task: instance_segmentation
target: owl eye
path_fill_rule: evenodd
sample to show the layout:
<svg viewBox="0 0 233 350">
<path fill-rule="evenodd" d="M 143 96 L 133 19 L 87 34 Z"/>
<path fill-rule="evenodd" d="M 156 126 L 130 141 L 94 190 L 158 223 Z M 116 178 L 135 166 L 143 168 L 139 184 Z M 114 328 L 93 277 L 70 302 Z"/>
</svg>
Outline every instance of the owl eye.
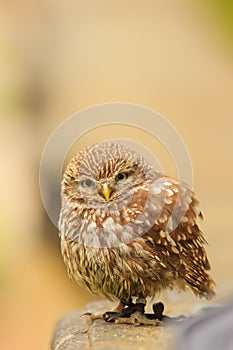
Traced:
<svg viewBox="0 0 233 350">
<path fill-rule="evenodd" d="M 119 173 L 118 173 L 115 178 L 116 181 L 118 181 L 122 180 L 127 179 L 129 174 L 126 172 L 123 173 L 123 172 Z"/>
<path fill-rule="evenodd" d="M 93 181 L 89 179 L 86 179 L 81 181 L 80 180 L 79 185 L 85 188 L 89 188 L 94 187 L 94 181 Z"/>
</svg>

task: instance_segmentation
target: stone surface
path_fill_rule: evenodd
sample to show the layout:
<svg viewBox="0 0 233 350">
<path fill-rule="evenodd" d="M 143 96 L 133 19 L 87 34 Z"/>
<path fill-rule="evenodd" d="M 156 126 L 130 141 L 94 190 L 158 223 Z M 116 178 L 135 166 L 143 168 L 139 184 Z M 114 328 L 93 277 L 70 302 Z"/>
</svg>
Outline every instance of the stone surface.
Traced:
<svg viewBox="0 0 233 350">
<path fill-rule="evenodd" d="M 233 302 L 231 299 L 231 302 L 225 305 L 217 305 L 203 309 L 199 316 L 197 317 L 191 322 L 183 327 L 176 341 L 175 350 L 194 350 L 198 349 L 213 350 L 233 350 L 233 334 L 232 330 L 233 326 Z"/>
<path fill-rule="evenodd" d="M 165 350 L 170 349 L 173 342 L 175 331 L 175 327 L 168 326 L 164 327 L 146 326 L 137 326 L 121 324 L 108 323 L 100 319 L 90 322 L 89 317 L 87 316 L 80 316 L 86 311 L 73 311 L 73 312 L 66 314 L 56 325 L 52 341 L 51 350 L 84 350 L 88 349 L 101 350 L 115 349 L 134 350 L 149 350 L 156 349 Z M 108 302 L 96 302 L 87 306 L 87 310 L 93 312 L 110 310 L 113 306 L 113 304 Z"/>
</svg>

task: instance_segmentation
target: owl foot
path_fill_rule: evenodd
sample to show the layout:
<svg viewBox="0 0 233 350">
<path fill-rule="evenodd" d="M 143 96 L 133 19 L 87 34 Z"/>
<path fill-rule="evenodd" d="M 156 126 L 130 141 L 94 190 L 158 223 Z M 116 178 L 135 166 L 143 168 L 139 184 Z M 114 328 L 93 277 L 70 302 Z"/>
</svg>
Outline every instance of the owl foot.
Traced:
<svg viewBox="0 0 233 350">
<path fill-rule="evenodd" d="M 89 316 L 90 321 L 93 321 L 97 319 L 103 319 L 107 322 L 115 322 L 115 324 L 131 324 L 136 326 L 139 325 L 149 325 L 158 326 L 167 325 L 180 324 L 188 320 L 189 318 L 183 315 L 177 317 L 173 317 L 167 316 L 163 314 L 164 309 L 164 305 L 162 302 L 160 302 L 153 304 L 153 313 L 145 313 L 145 304 L 141 303 L 131 304 L 127 306 L 123 307 L 121 303 L 112 311 L 108 311 L 104 313 L 86 313 L 81 316 Z"/>
<path fill-rule="evenodd" d="M 143 325 L 150 325 L 159 326 L 164 325 L 179 324 L 189 319 L 183 315 L 176 317 L 170 317 L 163 314 L 164 306 L 162 302 L 157 303 L 153 304 L 153 313 L 145 313 L 145 305 L 141 303 L 132 304 L 131 306 L 126 307 L 120 312 L 107 312 L 102 316 L 106 322 L 115 322 L 115 324 L 119 324 L 126 323 L 124 324 Z"/>
<path fill-rule="evenodd" d="M 136 326 L 141 325 L 147 325 L 160 326 L 163 324 L 162 323 L 158 318 L 159 315 L 155 314 L 146 314 L 145 311 L 145 304 L 141 303 L 136 303 L 126 307 L 120 312 L 106 312 L 103 316 L 104 320 L 107 322 L 115 322 L 115 324 L 131 324 Z M 156 312 L 158 311 L 156 308 Z"/>
</svg>

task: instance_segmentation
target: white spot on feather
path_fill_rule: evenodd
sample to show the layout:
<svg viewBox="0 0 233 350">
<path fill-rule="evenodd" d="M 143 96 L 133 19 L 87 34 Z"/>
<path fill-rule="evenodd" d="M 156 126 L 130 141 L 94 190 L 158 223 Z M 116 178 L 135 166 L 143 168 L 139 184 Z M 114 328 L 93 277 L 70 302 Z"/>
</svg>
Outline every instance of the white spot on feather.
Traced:
<svg viewBox="0 0 233 350">
<path fill-rule="evenodd" d="M 170 199 L 166 198 L 165 201 L 166 204 L 172 204 L 174 202 Z"/>
<path fill-rule="evenodd" d="M 170 217 L 167 224 L 167 228 L 171 231 L 173 231 L 174 228 L 173 221 L 172 217 Z"/>
<path fill-rule="evenodd" d="M 168 235 L 162 230 L 160 231 L 160 235 L 163 239 L 164 238 Z"/>
<path fill-rule="evenodd" d="M 166 181 L 163 183 L 167 186 L 172 186 L 172 183 L 168 181 Z"/>
<path fill-rule="evenodd" d="M 172 250 L 175 254 L 179 254 L 179 253 L 178 249 L 173 246 L 172 246 L 171 250 L 172 248 Z"/>
<path fill-rule="evenodd" d="M 188 219 L 185 215 L 182 219 L 182 222 L 185 222 L 183 223 L 188 222 Z"/>
<path fill-rule="evenodd" d="M 167 195 L 169 196 L 173 196 L 174 193 L 173 192 L 171 189 L 166 189 Z"/>
</svg>

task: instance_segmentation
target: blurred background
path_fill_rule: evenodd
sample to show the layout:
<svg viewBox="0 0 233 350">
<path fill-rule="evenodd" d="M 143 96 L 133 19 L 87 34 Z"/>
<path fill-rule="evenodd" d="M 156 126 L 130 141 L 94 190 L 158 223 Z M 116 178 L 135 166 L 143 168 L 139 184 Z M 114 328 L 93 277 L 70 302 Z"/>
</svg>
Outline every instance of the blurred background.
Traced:
<svg viewBox="0 0 233 350">
<path fill-rule="evenodd" d="M 232 209 L 233 199 L 232 172 L 233 84 L 232 1 L 211 1 L 160 0 L 152 1 L 54 1 L 50 0 L 20 1 L 11 0 L 0 4 L 0 107 L 1 114 L 0 147 L 2 165 L 0 174 L 1 184 L 0 269 L 1 349 L 48 349 L 55 322 L 65 313 L 73 309 L 79 309 L 95 298 L 69 280 L 60 254 L 57 231 L 47 217 L 40 198 L 38 175 L 40 158 L 44 147 L 50 135 L 58 125 L 73 113 L 96 104 L 117 101 L 136 103 L 155 109 L 170 121 L 183 137 L 191 156 L 194 172 L 194 187 L 200 201 L 205 218 L 203 226 L 209 244 L 208 251 L 218 291 L 217 301 L 221 302 L 233 293 L 233 236 Z M 79 146 L 103 140 L 108 136 L 121 137 L 126 133 L 128 137 L 137 140 L 135 129 L 128 131 L 117 129 L 92 132 L 81 141 Z M 160 162 L 163 163 L 163 151 L 154 147 L 153 152 L 160 155 Z M 189 310 L 199 302 L 190 295 Z M 168 162 L 164 160 L 165 171 L 171 169 Z M 183 296 L 178 301 L 181 305 Z"/>
</svg>

